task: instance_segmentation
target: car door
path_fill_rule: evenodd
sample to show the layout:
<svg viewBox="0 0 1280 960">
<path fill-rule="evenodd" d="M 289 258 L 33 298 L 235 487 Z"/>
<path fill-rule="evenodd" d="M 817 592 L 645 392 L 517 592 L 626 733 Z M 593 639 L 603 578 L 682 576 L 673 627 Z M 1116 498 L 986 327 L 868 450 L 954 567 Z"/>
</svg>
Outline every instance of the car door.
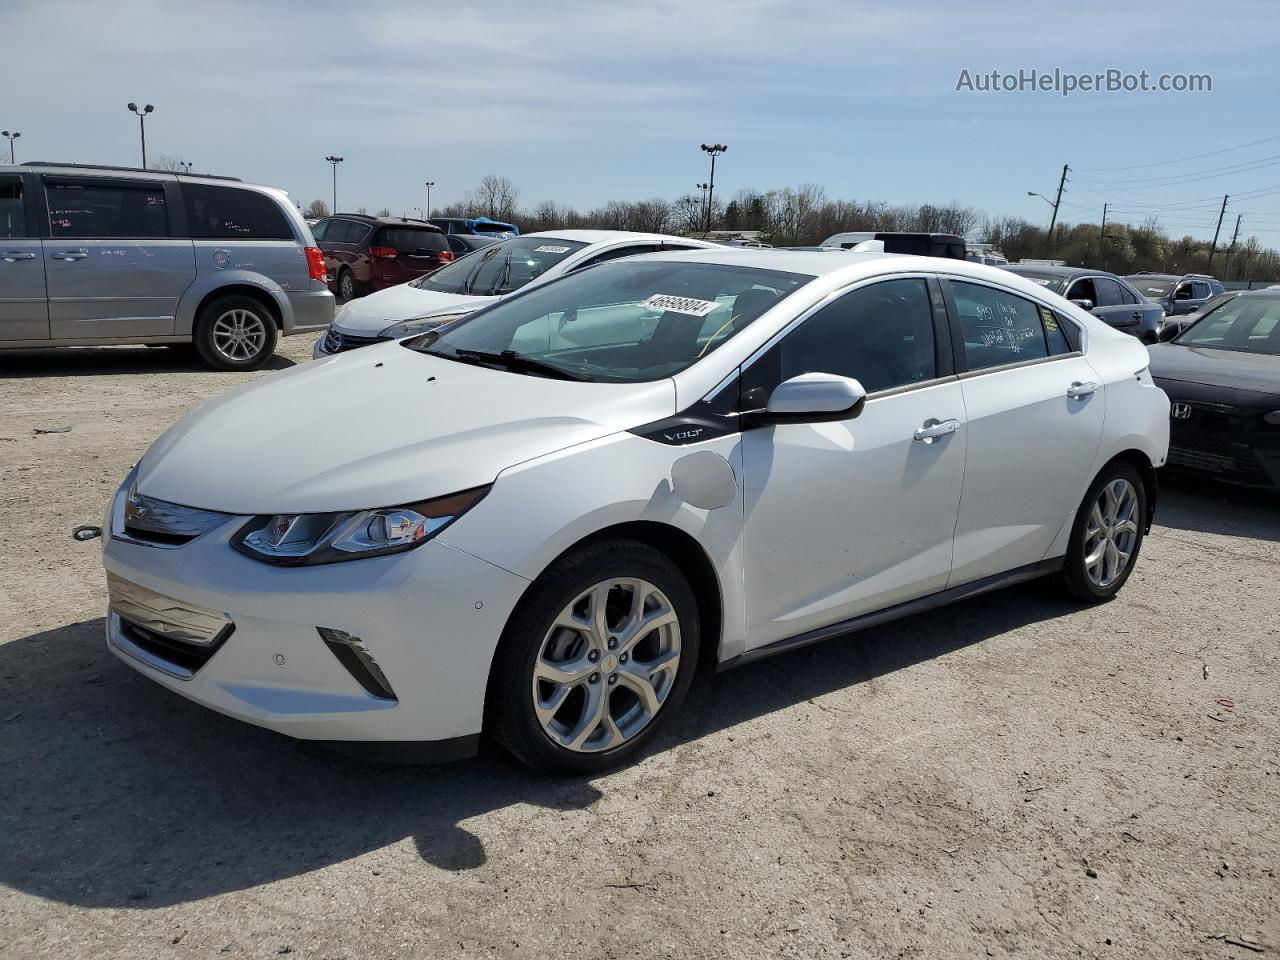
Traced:
<svg viewBox="0 0 1280 960">
<path fill-rule="evenodd" d="M 1079 329 L 1069 320 L 1021 295 L 982 281 L 954 278 L 945 283 L 968 430 L 967 463 L 955 534 L 955 557 L 950 583 L 952 587 L 1042 562 L 1062 527 L 1078 508 L 1101 438 L 1104 407 L 1100 380 L 1079 349 Z"/>
<path fill-rule="evenodd" d="M 924 276 L 868 282 L 831 299 L 748 363 L 740 380 L 744 398 L 763 400 L 780 382 L 806 372 L 827 372 L 859 379 L 869 396 L 858 418 L 835 422 L 778 424 L 747 430 L 742 436 L 745 525 L 744 572 L 749 648 L 759 647 L 943 589 L 951 568 L 952 543 L 966 457 L 965 415 L 960 384 L 953 375 L 949 339 L 937 290 Z"/>
<path fill-rule="evenodd" d="M 177 303 L 196 276 L 192 240 L 173 227 L 186 223 L 180 209 L 172 209 L 164 181 L 47 176 L 42 179 L 49 218 L 49 235 L 43 244 L 49 300 L 50 335 L 56 340 L 91 338 L 131 338 L 174 334 Z"/>
<path fill-rule="evenodd" d="M 17 174 L 0 174 L 0 341 L 44 340 L 49 337 L 48 303 L 42 247 L 28 194 L 30 178 Z"/>
<path fill-rule="evenodd" d="M 1099 276 L 1092 278 L 1094 290 L 1097 298 L 1093 314 L 1111 326 L 1131 335 L 1137 335 L 1142 319 L 1142 312 L 1126 302 L 1120 284 L 1114 279 Z"/>
</svg>

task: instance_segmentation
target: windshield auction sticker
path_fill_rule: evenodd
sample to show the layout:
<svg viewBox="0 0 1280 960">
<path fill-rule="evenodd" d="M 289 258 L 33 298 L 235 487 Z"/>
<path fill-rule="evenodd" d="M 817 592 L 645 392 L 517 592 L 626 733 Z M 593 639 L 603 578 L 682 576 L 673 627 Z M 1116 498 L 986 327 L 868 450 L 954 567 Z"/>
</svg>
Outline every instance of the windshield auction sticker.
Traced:
<svg viewBox="0 0 1280 960">
<path fill-rule="evenodd" d="M 693 298 L 656 294 L 647 299 L 639 306 L 653 310 L 674 312 L 703 318 L 718 308 L 719 304 L 713 301 L 707 301 Z"/>
<path fill-rule="evenodd" d="M 541 245 L 536 247 L 534 252 L 542 253 L 561 254 L 568 252 L 571 247 L 560 245 Z"/>
</svg>

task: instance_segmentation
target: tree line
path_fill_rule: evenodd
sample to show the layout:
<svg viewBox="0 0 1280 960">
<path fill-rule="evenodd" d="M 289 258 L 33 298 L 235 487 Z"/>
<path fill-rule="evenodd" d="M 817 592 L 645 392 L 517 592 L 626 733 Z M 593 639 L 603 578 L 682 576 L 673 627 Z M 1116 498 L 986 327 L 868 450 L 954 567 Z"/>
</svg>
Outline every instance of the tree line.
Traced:
<svg viewBox="0 0 1280 960">
<path fill-rule="evenodd" d="M 1226 281 L 1280 280 L 1280 254 L 1252 236 L 1232 245 L 1229 237 L 1221 239 L 1210 261 L 1211 242 L 1171 234 L 1153 217 L 1138 225 L 1116 222 L 1059 224 L 1050 238 L 1047 228 L 1018 217 L 994 217 L 954 201 L 946 204 L 895 205 L 877 201 L 831 199 L 819 184 L 763 191 L 743 188 L 727 198 L 715 197 L 709 220 L 715 230 L 759 231 L 761 239 L 776 246 L 814 246 L 833 234 L 846 231 L 893 231 L 948 233 L 989 244 L 1013 261 L 1029 258 L 1060 259 L 1073 266 L 1086 266 L 1121 274 L 1149 271 L 1176 273 L 1210 273 Z M 518 224 L 524 233 L 553 229 L 606 229 L 701 236 L 707 221 L 705 196 L 687 195 L 671 199 L 616 200 L 585 210 L 547 199 L 531 207 L 521 207 L 519 188 L 506 176 L 487 175 L 460 199 L 431 211 L 434 216 L 482 216 Z M 328 206 L 318 199 L 303 211 L 308 216 L 327 216 Z"/>
</svg>

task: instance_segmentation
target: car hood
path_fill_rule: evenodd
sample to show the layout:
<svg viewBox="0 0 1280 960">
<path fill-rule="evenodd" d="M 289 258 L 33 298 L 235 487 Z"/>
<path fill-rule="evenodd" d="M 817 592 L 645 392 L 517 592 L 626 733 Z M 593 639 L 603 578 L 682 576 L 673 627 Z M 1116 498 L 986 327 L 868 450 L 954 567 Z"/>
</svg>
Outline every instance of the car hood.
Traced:
<svg viewBox="0 0 1280 960">
<path fill-rule="evenodd" d="M 418 353 L 393 342 L 301 365 L 237 387 L 200 405 L 162 435 L 140 461 L 137 484 L 141 494 L 179 504 L 238 514 L 338 511 L 397 505 L 452 493 L 493 482 L 500 472 L 515 464 L 675 414 L 674 381 L 633 384 L 585 383 L 514 374 Z"/>
<path fill-rule="evenodd" d="M 497 297 L 464 296 L 423 290 L 407 284 L 400 284 L 352 301 L 340 307 L 333 324 L 341 332 L 362 336 L 375 336 L 392 323 L 435 315 L 448 315 L 471 311 L 496 301 Z"/>
<path fill-rule="evenodd" d="M 1280 393 L 1280 356 L 1169 343 L 1149 347 L 1151 375 L 1157 379 L 1194 383 L 1240 391 L 1269 394 Z"/>
</svg>

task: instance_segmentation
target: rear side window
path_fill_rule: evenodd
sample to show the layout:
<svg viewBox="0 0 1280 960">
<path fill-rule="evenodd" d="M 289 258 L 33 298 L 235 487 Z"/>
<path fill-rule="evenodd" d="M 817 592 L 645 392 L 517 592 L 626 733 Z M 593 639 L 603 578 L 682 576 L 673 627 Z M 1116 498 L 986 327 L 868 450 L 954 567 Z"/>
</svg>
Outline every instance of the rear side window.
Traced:
<svg viewBox="0 0 1280 960">
<path fill-rule="evenodd" d="M 1039 309 L 1050 355 L 1058 355 L 1072 352 L 1073 347 L 1065 325 L 1052 310 L 1042 305 Z"/>
<path fill-rule="evenodd" d="M 285 216 L 273 199 L 257 192 L 230 187 L 183 183 L 182 190 L 190 234 L 193 239 L 244 240 L 292 240 L 294 235 Z"/>
<path fill-rule="evenodd" d="M 326 243 L 359 243 L 369 232 L 369 227 L 355 221 L 340 219 L 332 219 L 329 223 L 325 236 Z"/>
<path fill-rule="evenodd" d="M 663 246 L 659 243 L 654 244 L 628 245 L 604 251 L 589 258 L 573 269 L 580 269 L 600 263 L 612 260 L 636 255 L 661 251 Z"/>
<path fill-rule="evenodd" d="M 1037 305 L 1019 296 L 986 286 L 953 280 L 951 287 L 961 326 L 968 369 L 974 370 L 1049 357 L 1044 323 Z"/>
<path fill-rule="evenodd" d="M 444 235 L 435 231 L 411 227 L 383 227 L 378 232 L 374 240 L 374 245 L 389 247 L 403 253 L 415 253 L 420 251 L 439 252 L 449 248 Z"/>
<path fill-rule="evenodd" d="M 1208 283 L 1201 281 L 1194 281 L 1192 285 L 1193 294 L 1193 298 L 1198 299 L 1207 299 L 1211 294 L 1211 290 Z"/>
<path fill-rule="evenodd" d="M 1094 286 L 1097 296 L 1097 306 L 1113 306 L 1123 303 L 1120 286 L 1115 280 L 1104 277 L 1099 277 L 1094 279 Z"/>
<path fill-rule="evenodd" d="M 311 227 L 313 237 L 317 242 L 325 239 L 330 220 L 320 220 Z"/>
<path fill-rule="evenodd" d="M 0 238 L 21 238 L 27 236 L 23 198 L 23 181 L 17 177 L 0 177 Z"/>
<path fill-rule="evenodd" d="M 163 186 L 159 185 L 45 181 L 51 237 L 73 239 L 154 239 L 169 237 L 168 216 Z"/>
</svg>

